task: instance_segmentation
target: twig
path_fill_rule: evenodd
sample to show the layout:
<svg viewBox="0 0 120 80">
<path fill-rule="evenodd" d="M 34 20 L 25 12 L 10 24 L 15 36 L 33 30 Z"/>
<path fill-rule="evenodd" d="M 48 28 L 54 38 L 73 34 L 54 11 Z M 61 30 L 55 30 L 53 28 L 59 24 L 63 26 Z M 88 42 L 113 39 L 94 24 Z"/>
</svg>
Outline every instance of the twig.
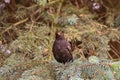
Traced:
<svg viewBox="0 0 120 80">
<path fill-rule="evenodd" d="M 23 23 L 24 23 L 30 19 L 28 18 L 22 20 L 18 22 L 17 22 L 6 29 L 1 33 L 3 34 L 7 31 L 13 28 L 14 27 L 15 27 Z"/>
<path fill-rule="evenodd" d="M 38 13 L 43 11 L 50 6 L 56 3 L 57 2 L 62 1 L 60 0 L 55 0 L 57 1 L 52 1 L 49 3 L 45 5 L 47 6 L 44 6 L 35 11 L 31 16 L 32 20 L 35 14 L 36 15 Z"/>
<path fill-rule="evenodd" d="M 57 15 L 61 15 L 60 14 L 63 3 L 61 3 L 63 2 L 59 3 L 59 6 L 57 11 Z"/>
<path fill-rule="evenodd" d="M 107 53 L 111 60 L 113 60 L 113 57 L 108 53 Z"/>
<path fill-rule="evenodd" d="M 115 41 L 120 45 L 120 40 Z"/>
<path fill-rule="evenodd" d="M 42 12 L 47 8 L 52 5 L 56 3 L 56 2 L 60 2 L 62 0 L 55 0 L 57 1 L 52 1 L 47 4 L 45 4 L 47 5 L 40 8 L 33 13 L 30 18 L 32 22 L 31 27 L 30 25 L 30 30 L 31 32 L 33 25 L 34 27 L 34 23 L 42 16 L 40 15 L 36 18 L 34 18 L 35 15 Z M 61 4 L 61 6 L 62 6 L 62 5 Z"/>
<path fill-rule="evenodd" d="M 111 51 L 119 58 L 120 57 L 117 53 L 116 49 L 111 45 L 111 49 L 112 47 Z"/>
</svg>

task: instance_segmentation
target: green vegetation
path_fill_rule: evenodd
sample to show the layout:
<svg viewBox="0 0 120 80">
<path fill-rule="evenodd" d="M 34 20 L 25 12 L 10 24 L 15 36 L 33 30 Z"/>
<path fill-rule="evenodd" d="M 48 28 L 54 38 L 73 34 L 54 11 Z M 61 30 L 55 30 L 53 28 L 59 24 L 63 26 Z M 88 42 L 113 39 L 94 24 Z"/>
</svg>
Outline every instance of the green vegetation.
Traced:
<svg viewBox="0 0 120 80">
<path fill-rule="evenodd" d="M 16 1 L 16 3 L 11 3 L 4 8 L 0 8 L 0 80 L 85 80 L 83 79 L 92 80 L 120 80 L 120 17 L 118 12 L 119 8 L 120 0 L 116 0 L 113 4 L 112 0 L 107 1 L 101 0 L 94 0 L 100 3 L 106 8 L 106 11 L 103 15 L 104 10 L 100 9 L 99 13 L 92 9 L 92 2 L 85 0 L 30 0 L 32 1 L 26 0 L 20 0 L 22 1 L 14 0 L 9 1 Z M 71 41 L 75 46 L 75 50 L 73 51 L 74 61 L 73 63 L 69 63 L 64 65 L 56 62 L 53 56 L 52 49 L 53 42 L 55 38 L 55 32 L 57 29 L 65 31 L 65 36 L 67 40 Z M 1 1 L 0 6 L 4 1 L 4 0 L 0 0 Z M 116 7 L 112 7 L 112 5 L 117 5 Z M 77 42 L 81 42 L 81 44 L 77 44 Z M 76 2 L 76 4 L 73 3 Z"/>
</svg>

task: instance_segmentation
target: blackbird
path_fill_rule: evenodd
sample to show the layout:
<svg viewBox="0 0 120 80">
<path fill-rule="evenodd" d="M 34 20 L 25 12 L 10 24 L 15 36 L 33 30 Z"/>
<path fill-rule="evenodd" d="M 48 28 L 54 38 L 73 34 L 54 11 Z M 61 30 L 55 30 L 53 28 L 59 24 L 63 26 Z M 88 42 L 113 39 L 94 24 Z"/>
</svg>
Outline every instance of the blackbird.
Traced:
<svg viewBox="0 0 120 80">
<path fill-rule="evenodd" d="M 73 60 L 73 59 L 72 53 L 71 44 L 65 39 L 63 31 L 56 31 L 55 35 L 55 39 L 52 50 L 54 57 L 57 61 L 64 64 L 68 62 L 72 62 Z"/>
</svg>

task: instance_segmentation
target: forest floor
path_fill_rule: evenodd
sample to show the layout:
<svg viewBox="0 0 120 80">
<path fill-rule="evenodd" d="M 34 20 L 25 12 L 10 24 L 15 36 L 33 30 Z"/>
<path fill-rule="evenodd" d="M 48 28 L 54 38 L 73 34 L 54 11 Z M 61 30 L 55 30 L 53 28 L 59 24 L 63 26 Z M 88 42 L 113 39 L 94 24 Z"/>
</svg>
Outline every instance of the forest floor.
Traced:
<svg viewBox="0 0 120 80">
<path fill-rule="evenodd" d="M 70 4 L 66 5 L 61 2 L 53 1 L 52 3 L 52 1 L 43 6 L 39 4 L 32 4 L 28 7 L 27 7 L 22 4 L 17 4 L 17 10 L 12 12 L 8 10 L 12 9 L 8 5 L 7 9 L 6 9 L 1 12 L 1 9 L 0 11 L 0 80 L 85 80 L 83 79 L 92 80 L 120 80 L 120 26 L 119 22 L 120 17 L 115 18 L 114 16 L 119 15 L 109 12 L 109 11 L 105 14 L 109 15 L 103 20 L 95 13 L 89 11 L 88 7 L 79 8 L 74 6 Z M 74 61 L 73 63 L 69 63 L 65 65 L 61 64 L 57 62 L 56 61 L 53 56 L 52 49 L 53 43 L 55 39 L 55 34 L 56 30 L 60 30 L 64 31 L 66 39 L 74 44 L 74 46 L 75 50 L 73 51 Z M 107 78 L 106 76 L 102 77 L 100 77 L 107 74 Z M 57 11 L 56 9 L 57 6 Z M 97 69 L 99 68 L 100 70 Z"/>
</svg>

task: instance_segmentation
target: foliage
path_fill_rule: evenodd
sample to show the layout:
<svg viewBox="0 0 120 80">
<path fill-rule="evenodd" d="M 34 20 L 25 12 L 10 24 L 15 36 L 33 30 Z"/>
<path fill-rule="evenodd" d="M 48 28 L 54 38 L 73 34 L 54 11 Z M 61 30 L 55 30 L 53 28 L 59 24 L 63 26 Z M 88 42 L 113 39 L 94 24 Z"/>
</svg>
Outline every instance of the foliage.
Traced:
<svg viewBox="0 0 120 80">
<path fill-rule="evenodd" d="M 120 68 L 120 62 L 113 62 L 111 66 L 112 69 L 117 80 L 119 80 L 120 78 L 120 70 L 119 72 Z"/>
<path fill-rule="evenodd" d="M 45 6 L 46 3 L 47 5 L 47 0 L 32 0 L 34 1 L 39 5 Z"/>
<path fill-rule="evenodd" d="M 50 74 L 50 71 L 47 66 L 43 65 L 45 66 L 41 65 L 40 66 L 34 67 L 32 69 L 24 71 L 21 76 L 22 77 L 16 80 L 35 80 L 33 79 L 42 80 L 46 80 L 44 79 L 49 80 L 53 80 L 52 76 L 51 78 L 52 74 Z M 43 73 L 45 74 L 42 74 Z M 49 77 L 49 75 L 50 75 L 50 76 Z"/>
<path fill-rule="evenodd" d="M 105 16 L 98 13 L 94 14 L 89 8 L 92 3 L 88 0 L 30 0 L 32 1 L 26 0 L 20 0 L 22 1 L 15 0 L 17 9 L 14 11 L 10 11 L 11 7 L 7 6 L 4 8 L 0 9 L 0 23 L 0 43 L 0 57 L 0 80 L 49 80 L 82 80 L 86 79 L 101 80 L 114 80 L 112 79 L 120 80 L 120 74 L 119 70 L 120 65 L 119 58 L 120 57 L 116 58 L 116 63 L 109 53 L 110 48 L 109 44 L 108 44 L 110 40 L 116 41 L 120 40 L 119 18 L 118 14 L 113 7 L 111 8 L 110 4 L 104 4 L 106 3 L 110 3 L 112 0 L 109 2 L 105 2 L 102 0 L 99 2 L 104 5 L 107 10 L 105 18 L 101 23 L 98 19 Z M 54 59 L 52 55 L 52 47 L 54 39 L 55 33 L 57 29 L 63 30 L 65 34 L 65 38 L 74 44 L 75 50 L 73 51 L 74 61 L 73 63 L 69 63 L 64 65 L 54 62 Z M 113 50 L 114 54 L 119 56 L 119 52 L 117 53 Z M 22 3 L 24 3 L 31 4 L 29 7 Z M 84 1 L 89 1 L 85 3 Z M 77 42 L 82 42 L 78 44 Z M 79 2 L 83 1 L 83 3 Z M 10 51 L 10 55 L 9 52 L 6 51 Z M 99 1 L 100 0 L 94 0 Z M 112 3 L 115 4 L 117 3 Z M 86 56 L 87 53 L 87 58 Z"/>
<path fill-rule="evenodd" d="M 78 59 L 73 62 L 74 63 L 69 63 L 64 66 L 64 65 L 59 64 L 59 67 L 58 64 L 55 62 L 53 62 L 53 64 L 56 76 L 56 80 L 80 80 L 84 79 L 99 80 L 114 80 L 115 78 L 113 71 L 114 72 L 113 70 L 117 68 L 114 67 L 113 69 L 113 66 L 117 66 L 116 67 L 120 66 L 119 63 L 120 62 L 115 63 L 108 60 L 99 59 L 94 57 L 90 57 L 90 58 L 89 61 L 85 61 L 81 60 L 83 59 Z M 92 58 L 92 61 L 94 60 L 94 62 L 90 62 L 88 62 L 91 61 Z M 115 73 L 119 74 L 119 71 L 117 70 L 118 72 Z M 118 77 L 117 79 L 119 79 Z"/>
</svg>

